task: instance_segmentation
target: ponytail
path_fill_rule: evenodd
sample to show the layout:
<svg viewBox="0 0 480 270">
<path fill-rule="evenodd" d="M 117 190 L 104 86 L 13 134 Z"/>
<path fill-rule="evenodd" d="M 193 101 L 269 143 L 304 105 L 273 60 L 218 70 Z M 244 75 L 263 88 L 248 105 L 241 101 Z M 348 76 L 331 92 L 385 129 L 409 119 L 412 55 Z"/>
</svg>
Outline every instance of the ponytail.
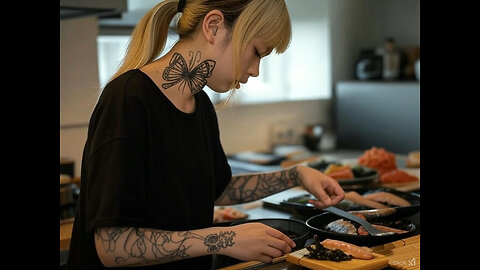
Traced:
<svg viewBox="0 0 480 270">
<path fill-rule="evenodd" d="M 151 62 L 163 51 L 167 40 L 169 24 L 177 13 L 178 0 L 165 0 L 160 2 L 144 15 L 135 28 L 130 39 L 126 54 L 120 66 L 110 80 L 112 80 L 123 73 L 129 70 L 142 67 Z"/>
</svg>

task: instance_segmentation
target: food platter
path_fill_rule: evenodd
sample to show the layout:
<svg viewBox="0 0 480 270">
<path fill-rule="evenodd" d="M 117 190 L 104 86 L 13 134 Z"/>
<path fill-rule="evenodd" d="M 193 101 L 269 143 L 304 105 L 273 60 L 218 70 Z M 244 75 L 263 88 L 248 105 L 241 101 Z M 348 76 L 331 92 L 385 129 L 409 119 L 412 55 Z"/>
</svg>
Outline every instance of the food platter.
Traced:
<svg viewBox="0 0 480 270">
<path fill-rule="evenodd" d="M 352 166 L 352 171 L 355 178 L 345 179 L 339 179 L 338 181 L 341 186 L 364 185 L 369 184 L 378 179 L 379 175 L 377 171 L 371 168 L 366 167 L 361 165 L 356 164 Z M 341 163 L 335 162 L 331 162 L 323 160 L 308 163 L 309 167 L 316 169 L 322 172 L 325 172 L 329 165 L 334 164 L 341 165 Z"/>
<path fill-rule="evenodd" d="M 346 211 L 356 211 L 367 212 L 373 214 L 377 214 L 383 218 L 388 218 L 392 219 L 405 218 L 414 215 L 420 211 L 420 194 L 413 192 L 405 192 L 387 188 L 383 188 L 369 189 L 365 188 L 363 189 L 355 189 L 359 194 L 364 195 L 379 192 L 387 192 L 393 194 L 402 198 L 409 202 L 410 206 L 391 206 L 387 208 L 380 209 L 376 209 L 356 204 L 346 199 L 341 201 L 336 207 Z M 284 208 L 293 211 L 303 216 L 310 217 L 324 212 L 324 211 L 316 208 L 307 201 L 310 199 L 315 199 L 314 196 L 307 192 L 288 198 L 278 203 Z M 345 189 L 345 192 L 349 192 L 349 189 Z"/>
<path fill-rule="evenodd" d="M 390 235 L 379 236 L 365 235 L 357 235 L 335 232 L 327 229 L 327 225 L 331 222 L 342 218 L 338 216 L 330 213 L 325 212 L 310 218 L 306 221 L 306 225 L 315 233 L 317 233 L 319 237 L 335 239 L 362 246 L 376 246 L 408 237 L 414 234 L 416 230 L 416 227 L 414 223 L 407 219 L 401 219 L 393 221 L 389 220 L 378 220 L 370 223 L 374 224 L 378 224 L 382 225 L 389 224 L 389 227 L 406 231 L 406 233 L 397 233 Z"/>
</svg>

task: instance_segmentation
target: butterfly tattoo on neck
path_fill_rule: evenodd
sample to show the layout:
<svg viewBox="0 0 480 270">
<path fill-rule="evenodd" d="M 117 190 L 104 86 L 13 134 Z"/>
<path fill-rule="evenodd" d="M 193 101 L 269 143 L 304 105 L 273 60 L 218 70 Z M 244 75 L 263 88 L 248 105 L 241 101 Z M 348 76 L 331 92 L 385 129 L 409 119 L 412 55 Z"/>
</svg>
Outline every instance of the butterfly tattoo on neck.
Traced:
<svg viewBox="0 0 480 270">
<path fill-rule="evenodd" d="M 178 88 L 183 94 L 186 86 L 190 89 L 191 93 L 195 94 L 202 90 L 207 83 L 207 79 L 211 76 L 216 63 L 214 60 L 205 60 L 194 67 L 196 63 L 200 62 L 201 55 L 199 51 L 195 54 L 191 51 L 189 53 L 190 59 L 188 66 L 186 61 L 182 55 L 178 53 L 174 53 L 169 63 L 169 66 L 165 68 L 163 75 L 163 79 L 167 82 L 162 84 L 163 88 L 167 89 L 177 84 L 179 84 Z"/>
</svg>

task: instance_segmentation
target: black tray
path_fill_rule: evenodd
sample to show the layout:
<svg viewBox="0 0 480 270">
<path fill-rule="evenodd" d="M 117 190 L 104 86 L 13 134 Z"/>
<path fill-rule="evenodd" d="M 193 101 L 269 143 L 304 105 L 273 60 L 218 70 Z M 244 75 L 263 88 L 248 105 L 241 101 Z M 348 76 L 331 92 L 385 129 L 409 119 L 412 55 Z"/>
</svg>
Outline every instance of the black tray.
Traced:
<svg viewBox="0 0 480 270">
<path fill-rule="evenodd" d="M 377 210 L 381 213 L 389 213 L 387 214 L 380 214 L 383 218 L 394 219 L 405 218 L 414 215 L 420 211 L 420 194 L 413 192 L 405 192 L 387 188 L 378 188 L 376 189 L 356 189 L 354 190 L 360 194 L 364 194 L 383 191 L 391 193 L 401 197 L 410 202 L 411 206 L 404 206 L 392 207 L 386 210 Z M 311 204 L 306 201 L 309 199 L 314 199 L 313 195 L 306 193 L 301 195 L 292 197 L 280 202 L 280 206 L 286 209 L 308 218 L 325 212 L 324 211 L 316 208 Z M 346 211 L 364 211 L 371 210 L 373 209 L 355 204 L 350 204 L 345 200 L 335 206 Z M 350 190 L 345 189 L 345 193 Z M 386 211 L 390 209 L 390 212 Z"/>
</svg>

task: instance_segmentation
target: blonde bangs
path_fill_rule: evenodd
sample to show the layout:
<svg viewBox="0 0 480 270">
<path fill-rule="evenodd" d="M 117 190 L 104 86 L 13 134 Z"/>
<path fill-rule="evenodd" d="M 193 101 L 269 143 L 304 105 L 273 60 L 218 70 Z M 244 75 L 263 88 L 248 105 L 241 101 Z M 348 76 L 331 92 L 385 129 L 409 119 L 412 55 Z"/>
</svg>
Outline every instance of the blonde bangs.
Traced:
<svg viewBox="0 0 480 270">
<path fill-rule="evenodd" d="M 283 53 L 289 46 L 292 32 L 290 18 L 285 2 L 276 0 L 253 0 L 245 9 L 237 19 L 233 27 L 232 39 L 234 56 L 234 66 L 236 78 L 240 77 L 241 63 L 242 55 L 247 46 L 255 37 L 260 38 L 269 49 L 275 49 L 276 53 Z"/>
<path fill-rule="evenodd" d="M 235 22 L 233 26 L 231 40 L 233 45 L 234 73 L 235 78 L 230 87 L 231 91 L 228 97 L 220 106 L 222 108 L 232 99 L 236 90 L 235 88 L 241 75 L 242 65 L 242 56 L 248 44 L 255 38 L 260 38 L 266 47 L 273 50 L 278 54 L 285 52 L 289 45 L 291 40 L 292 31 L 290 17 L 284 0 L 252 0 L 245 8 Z"/>
<path fill-rule="evenodd" d="M 276 11 L 273 7 L 262 14 L 262 15 L 257 23 L 261 26 L 258 32 L 255 36 L 261 39 L 267 47 L 271 49 L 275 49 L 276 53 L 279 54 L 285 52 L 289 45 L 291 40 L 291 36 L 292 32 L 290 18 L 287 8 L 285 6 L 275 5 Z"/>
</svg>

